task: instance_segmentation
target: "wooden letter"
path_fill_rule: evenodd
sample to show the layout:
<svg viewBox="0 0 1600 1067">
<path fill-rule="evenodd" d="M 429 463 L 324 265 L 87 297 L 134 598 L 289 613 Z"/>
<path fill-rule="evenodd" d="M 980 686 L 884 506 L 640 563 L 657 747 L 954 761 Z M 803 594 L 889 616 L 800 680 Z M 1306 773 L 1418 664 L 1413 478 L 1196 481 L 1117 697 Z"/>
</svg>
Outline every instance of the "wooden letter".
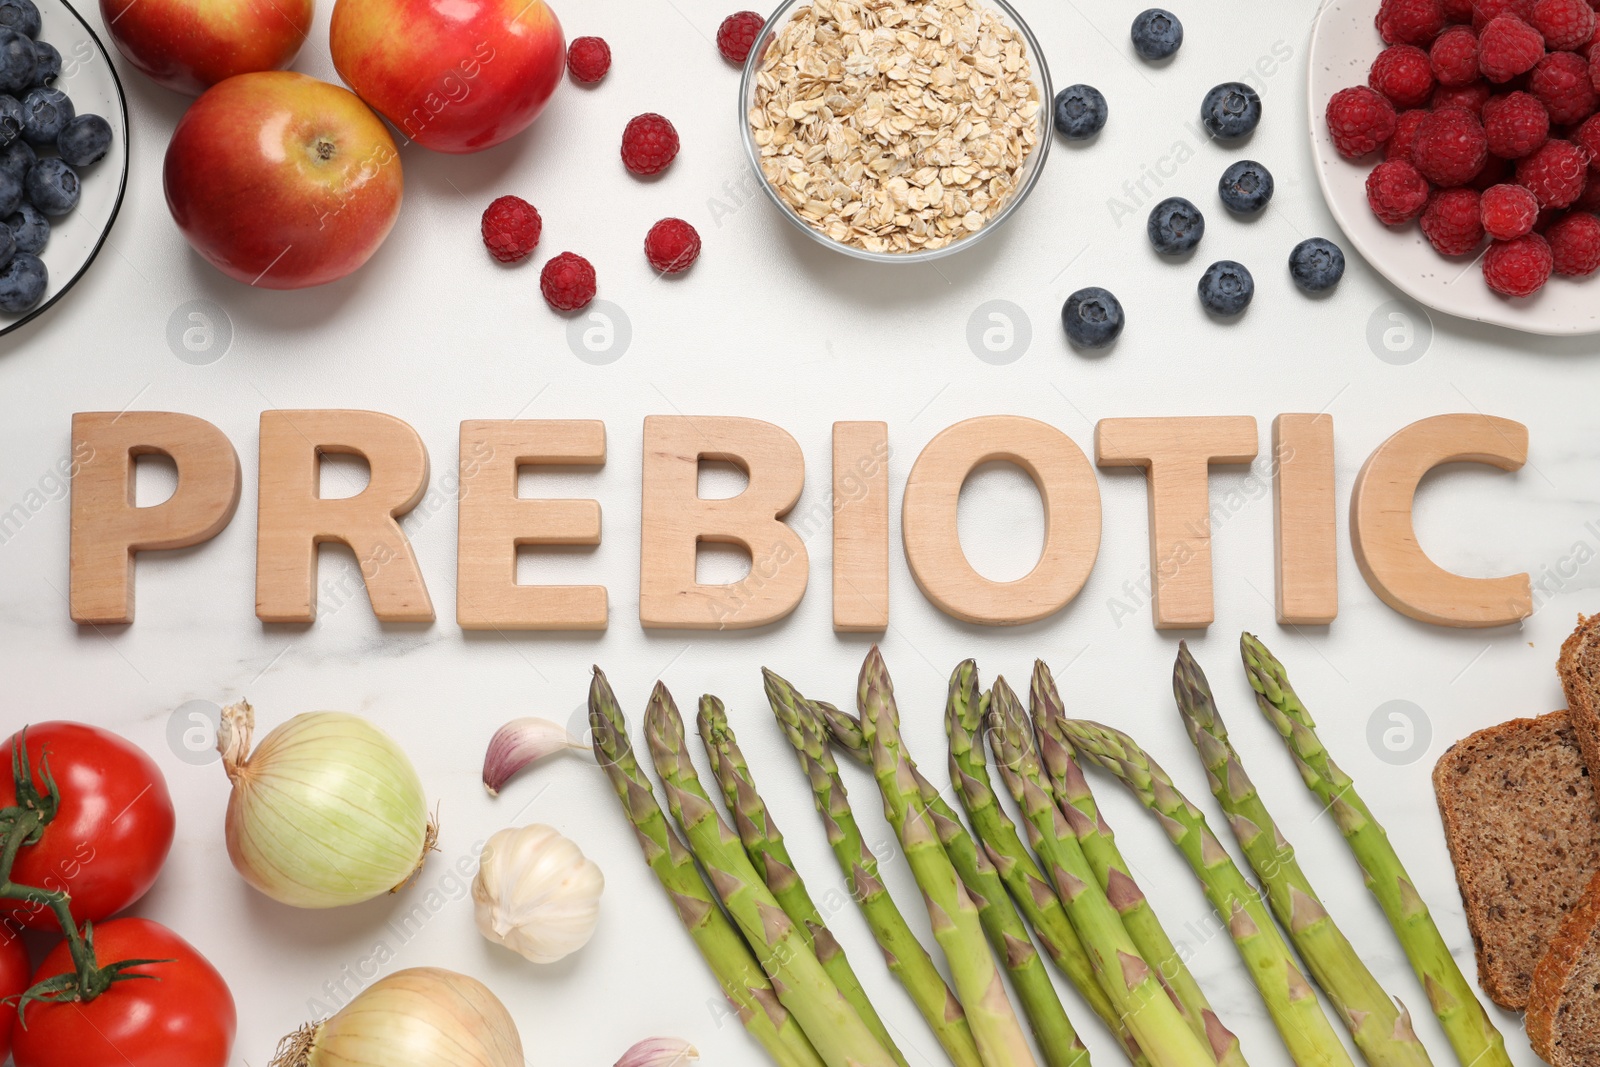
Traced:
<svg viewBox="0 0 1600 1067">
<path fill-rule="evenodd" d="M 1320 625 L 1331 623 L 1338 614 L 1336 513 L 1333 420 L 1329 414 L 1280 414 L 1273 422 L 1277 622 L 1285 624 Z"/>
<path fill-rule="evenodd" d="M 698 629 L 744 629 L 770 624 L 788 615 L 800 603 L 808 582 L 808 556 L 802 539 L 780 519 L 797 503 L 804 483 L 804 460 L 798 444 L 786 431 L 769 423 L 747 418 L 654 416 L 645 419 L 643 453 L 640 619 L 645 628 Z M 739 583 L 705 586 L 696 580 L 697 546 L 701 541 L 741 546 L 751 554 L 751 572 Z M 730 499 L 701 499 L 697 493 L 701 459 L 729 462 L 741 468 L 749 478 L 747 488 Z"/>
<path fill-rule="evenodd" d="M 835 422 L 833 428 L 833 605 L 834 627 L 837 632 L 878 632 L 886 629 L 889 619 L 889 534 L 888 439 L 886 422 Z"/>
<path fill-rule="evenodd" d="M 1529 574 L 1524 573 L 1493 579 L 1473 579 L 1450 573 L 1433 563 L 1417 542 L 1412 521 L 1413 500 L 1420 480 L 1434 467 L 1450 462 L 1474 462 L 1514 472 L 1527 461 L 1528 428 L 1511 420 L 1478 414 L 1449 414 L 1423 419 L 1397 432 L 1372 453 L 1358 475 L 1351 498 L 1351 536 L 1356 560 L 1369 585 L 1387 605 L 1412 618 L 1437 625 L 1460 627 L 1488 627 L 1515 623 L 1533 613 Z"/>
<path fill-rule="evenodd" d="M 1141 467 L 1147 472 L 1151 570 L 1154 577 L 1152 605 L 1156 629 L 1206 628 L 1214 619 L 1209 492 L 1209 465 L 1248 463 L 1258 454 L 1257 426 L 1253 416 L 1225 417 L 1124 418 L 1100 420 L 1096 429 L 1097 462 L 1103 467 Z"/>
<path fill-rule="evenodd" d="M 317 545 L 331 541 L 347 545 L 355 554 L 376 618 L 388 622 L 432 622 L 434 611 L 411 546 L 396 520 L 422 500 L 428 481 L 429 461 L 422 441 L 407 423 L 383 413 L 346 410 L 269 410 L 260 416 L 259 504 L 257 558 L 257 615 L 262 621 L 308 623 L 315 620 Z M 370 483 L 352 498 L 320 498 L 320 462 L 326 453 L 362 456 L 370 466 Z"/>
<path fill-rule="evenodd" d="M 241 474 L 238 457 L 228 438 L 211 423 L 189 415 L 159 412 L 88 412 L 73 415 L 70 526 L 69 609 L 72 619 L 79 624 L 115 625 L 132 623 L 134 610 L 134 555 L 141 551 L 185 548 L 211 539 L 231 521 L 240 498 Z M 173 459 L 179 480 L 172 496 L 160 504 L 138 508 L 135 501 L 135 460 L 140 455 L 164 455 Z"/>
<path fill-rule="evenodd" d="M 1071 439 L 1047 423 L 1016 416 L 989 416 L 965 420 L 944 430 L 927 445 L 912 467 L 903 499 L 902 522 L 907 561 L 922 592 L 940 609 L 961 621 L 989 625 L 1019 625 L 1043 619 L 1060 610 L 1076 596 L 1087 579 L 1097 557 L 1101 533 L 1100 497 L 1093 470 L 1084 454 Z M 1029 574 L 1014 582 L 995 582 L 981 576 L 969 563 L 960 544 L 957 513 L 961 488 L 972 471 L 980 465 L 997 461 L 1011 462 L 1031 475 L 1045 506 L 1046 538 L 1039 562 Z"/>
<path fill-rule="evenodd" d="M 474 420 L 461 423 L 457 606 L 458 625 L 467 630 L 605 630 L 607 623 L 607 594 L 604 586 L 523 586 L 516 582 L 517 548 L 524 545 L 599 545 L 601 538 L 601 508 L 595 500 L 520 499 L 517 494 L 519 469 L 536 465 L 604 465 L 605 435 L 603 422 L 539 420 L 507 421 Z"/>
</svg>

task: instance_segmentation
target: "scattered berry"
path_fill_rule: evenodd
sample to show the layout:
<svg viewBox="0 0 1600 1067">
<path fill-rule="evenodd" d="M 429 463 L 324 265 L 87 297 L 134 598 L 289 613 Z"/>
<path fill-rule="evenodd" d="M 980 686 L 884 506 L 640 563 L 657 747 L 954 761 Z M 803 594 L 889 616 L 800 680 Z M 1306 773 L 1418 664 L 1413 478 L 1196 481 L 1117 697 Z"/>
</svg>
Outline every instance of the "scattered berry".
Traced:
<svg viewBox="0 0 1600 1067">
<path fill-rule="evenodd" d="M 0 144 L 27 143 L 21 140 L 25 123 L 25 115 L 21 102 L 12 96 L 0 94 Z"/>
<path fill-rule="evenodd" d="M 1483 192 L 1480 202 L 1481 219 L 1485 232 L 1492 238 L 1499 241 L 1513 240 L 1532 232 L 1540 210 L 1537 198 L 1524 186 L 1508 183 L 1494 185 Z"/>
<path fill-rule="evenodd" d="M 79 177 L 73 169 L 58 157 L 46 157 L 38 160 L 28 171 L 24 181 L 26 196 L 30 203 L 46 216 L 59 216 L 70 212 L 78 203 L 81 192 Z"/>
<path fill-rule="evenodd" d="M 1219 196 L 1229 210 L 1242 214 L 1254 214 L 1264 209 L 1272 197 L 1275 189 L 1275 182 L 1270 172 L 1260 163 L 1249 160 L 1242 160 L 1231 165 L 1223 174 L 1219 182 Z"/>
<path fill-rule="evenodd" d="M 0 217 L 8 216 L 18 211 L 25 199 L 24 180 L 6 170 L 0 170 Z"/>
<path fill-rule="evenodd" d="M 1298 287 L 1307 293 L 1319 293 L 1333 288 L 1341 279 L 1345 269 L 1345 256 L 1337 245 L 1323 238 L 1311 238 L 1298 243 L 1290 254 L 1289 263 L 1292 278 Z"/>
<path fill-rule="evenodd" d="M 0 0 L 0 25 L 30 38 L 38 38 L 42 28 L 41 13 L 32 0 Z"/>
<path fill-rule="evenodd" d="M 37 53 L 33 42 L 26 36 L 12 29 L 0 27 L 0 92 L 18 94 L 32 86 L 35 76 L 37 61 Z"/>
<path fill-rule="evenodd" d="M 24 202 L 16 213 L 5 218 L 4 223 L 13 235 L 17 251 L 36 254 L 43 249 L 50 235 L 51 227 L 47 218 L 32 204 Z"/>
<path fill-rule="evenodd" d="M 1429 112 L 1424 109 L 1415 109 L 1403 113 L 1397 117 L 1395 131 L 1385 149 L 1385 158 L 1411 160 L 1411 153 L 1417 129 Z"/>
<path fill-rule="evenodd" d="M 1545 43 L 1539 32 L 1523 20 L 1512 15 L 1501 15 L 1488 23 L 1481 32 L 1479 44 L 1480 70 L 1492 82 L 1503 83 L 1532 69 L 1545 56 Z"/>
<path fill-rule="evenodd" d="M 1600 172 L 1600 115 L 1593 115 L 1573 132 L 1572 140 L 1589 155 L 1591 171 Z M 1 166 L 4 159 L 0 159 Z"/>
<path fill-rule="evenodd" d="M 542 231 L 542 219 L 535 207 L 523 199 L 513 195 L 504 195 L 495 200 L 484 210 L 481 221 L 481 235 L 486 248 L 495 259 L 503 263 L 516 263 L 530 256 L 538 244 Z"/>
<path fill-rule="evenodd" d="M 1484 106 L 1482 118 L 1490 150 L 1494 155 L 1504 159 L 1520 159 L 1534 152 L 1548 140 L 1551 123 L 1549 112 L 1537 98 L 1526 92 L 1517 91 L 1491 100 Z"/>
<path fill-rule="evenodd" d="M 30 90 L 22 100 L 23 114 L 23 125 L 22 136 L 33 145 L 54 145 L 61 132 L 74 117 L 75 110 L 70 98 L 60 90 L 53 87 L 40 87 Z"/>
<path fill-rule="evenodd" d="M 1435 110 L 1446 107 L 1458 107 L 1463 108 L 1475 114 L 1480 114 L 1483 108 L 1493 95 L 1493 88 L 1486 80 L 1481 79 L 1468 85 L 1454 88 L 1440 86 L 1436 88 L 1428 106 Z"/>
<path fill-rule="evenodd" d="M 679 152 L 680 144 L 677 132 L 670 121 L 658 114 L 646 113 L 631 119 L 624 130 L 621 152 L 623 161 L 628 170 L 636 175 L 647 176 L 661 173 L 671 164 Z"/>
<path fill-rule="evenodd" d="M 586 85 L 600 82 L 609 72 L 612 58 L 609 46 L 605 40 L 596 36 L 584 36 L 573 39 L 568 49 L 567 60 L 568 69 L 573 80 Z"/>
<path fill-rule="evenodd" d="M 1572 212 L 1553 224 L 1545 235 L 1551 250 L 1554 274 L 1575 277 L 1587 277 L 1600 269 L 1600 218 L 1585 212 Z"/>
<path fill-rule="evenodd" d="M 1495 292 L 1508 297 L 1526 297 L 1540 290 L 1548 280 L 1553 270 L 1553 256 L 1549 245 L 1545 238 L 1535 233 L 1514 240 L 1492 244 L 1483 260 L 1484 277 L 1489 287 Z"/>
<path fill-rule="evenodd" d="M 1081 140 L 1094 136 L 1105 126 L 1108 116 L 1108 107 L 1105 97 L 1094 87 L 1084 84 L 1077 84 L 1064 88 L 1055 95 L 1053 117 L 1055 129 L 1065 138 L 1071 140 Z"/>
<path fill-rule="evenodd" d="M 35 151 L 24 141 L 17 139 L 0 150 L 0 169 L 10 173 L 21 180 L 36 159 Z"/>
<path fill-rule="evenodd" d="M 587 306 L 596 295 L 597 283 L 594 268 L 585 258 L 570 252 L 563 252 L 546 263 L 542 270 L 540 282 L 541 291 L 548 304 L 557 311 L 574 311 Z"/>
<path fill-rule="evenodd" d="M 1376 17 L 1376 25 L 1384 41 L 1390 44 L 1411 44 L 1425 47 L 1438 35 L 1445 25 L 1445 14 L 1441 0 L 1384 0 Z"/>
<path fill-rule="evenodd" d="M 1432 197 L 1420 220 L 1422 232 L 1436 251 L 1445 256 L 1460 256 L 1474 251 L 1482 242 L 1485 232 L 1481 221 L 1478 192 L 1462 188 L 1442 189 Z"/>
<path fill-rule="evenodd" d="M 1573 204 L 1584 189 L 1589 156 L 1577 145 L 1565 140 L 1551 139 L 1535 152 L 1518 163 L 1516 171 L 1517 181 L 1531 190 L 1542 207 L 1564 208 Z"/>
<path fill-rule="evenodd" d="M 1475 0 L 1472 4 L 1473 10 L 1471 21 L 1474 30 L 1480 34 L 1489 22 L 1502 15 L 1518 16 L 1520 11 L 1529 10 L 1529 0 Z"/>
<path fill-rule="evenodd" d="M 32 85 L 39 86 L 51 84 L 59 77 L 62 71 L 62 58 L 57 48 L 45 41 L 34 40 L 33 44 L 36 58 L 34 79 Z"/>
<path fill-rule="evenodd" d="M 1589 65 L 1582 57 L 1570 52 L 1552 52 L 1544 57 L 1535 67 L 1529 80 L 1529 88 L 1535 97 L 1545 106 L 1552 122 L 1558 125 L 1568 125 L 1581 122 L 1595 112 L 1600 96 L 1590 79 Z"/>
<path fill-rule="evenodd" d="M 0 268 L 9 263 L 16 251 L 14 238 L 8 228 L 0 225 Z"/>
<path fill-rule="evenodd" d="M 48 271 L 44 263 L 36 255 L 26 252 L 17 252 L 0 274 L 0 310 L 9 313 L 19 313 L 33 307 L 43 296 L 48 284 Z"/>
<path fill-rule="evenodd" d="M 656 223 L 647 234 L 644 245 L 646 256 L 652 267 L 660 274 L 676 274 L 687 270 L 698 260 L 702 247 L 701 239 L 695 228 L 686 221 L 675 218 L 667 218 Z"/>
<path fill-rule="evenodd" d="M 1392 45 L 1378 54 L 1369 71 L 1368 84 L 1385 96 L 1400 110 L 1418 107 L 1428 101 L 1434 88 L 1435 81 L 1428 54 L 1414 45 Z"/>
<path fill-rule="evenodd" d="M 1204 216 L 1192 202 L 1180 197 L 1172 197 L 1158 203 L 1151 211 L 1147 225 L 1148 236 L 1156 251 L 1164 255 L 1177 255 L 1190 251 L 1200 242 L 1205 230 Z"/>
<path fill-rule="evenodd" d="M 1488 143 L 1482 124 L 1476 116 L 1463 108 L 1446 108 L 1429 113 L 1418 126 L 1412 148 L 1411 158 L 1417 169 L 1433 184 L 1444 187 L 1464 186 L 1477 175 L 1488 157 Z"/>
<path fill-rule="evenodd" d="M 60 157 L 70 165 L 77 167 L 88 166 L 104 158 L 109 149 L 112 139 L 112 131 L 108 122 L 101 115 L 83 114 L 75 117 L 58 135 L 57 146 Z"/>
<path fill-rule="evenodd" d="M 1430 69 L 1439 84 L 1449 88 L 1459 88 L 1471 84 L 1480 77 L 1477 35 L 1467 26 L 1456 25 L 1449 28 L 1434 41 L 1429 53 Z"/>
<path fill-rule="evenodd" d="M 1212 136 L 1222 139 L 1235 139 L 1248 135 L 1258 126 L 1262 116 L 1262 102 L 1256 91 L 1244 83 L 1231 82 L 1218 85 L 1209 91 L 1203 101 L 1201 111 L 1202 121 Z"/>
<path fill-rule="evenodd" d="M 1202 304 L 1212 314 L 1231 317 L 1242 313 L 1252 300 L 1254 293 L 1253 277 L 1243 265 L 1231 260 L 1223 260 L 1212 264 L 1203 275 L 1198 285 L 1199 296 Z"/>
<path fill-rule="evenodd" d="M 1596 13 L 1587 0 L 1538 0 L 1532 6 L 1527 17 L 1532 26 L 1542 35 L 1548 48 L 1555 50 L 1576 49 L 1586 44 L 1596 31 Z"/>
<path fill-rule="evenodd" d="M 1114 342 L 1123 330 L 1125 319 L 1123 308 L 1115 296 L 1103 288 L 1089 287 L 1072 293 L 1063 306 L 1061 315 L 1064 328 L 1071 342 L 1080 347 L 1094 349 L 1107 347 Z"/>
<path fill-rule="evenodd" d="M 1356 86 L 1340 90 L 1328 101 L 1326 119 L 1334 146 L 1341 156 L 1347 159 L 1356 159 L 1375 151 L 1395 134 L 1396 116 L 1394 107 L 1386 97 L 1367 86 Z"/>
<path fill-rule="evenodd" d="M 1131 36 L 1134 48 L 1142 58 L 1153 61 L 1169 58 L 1178 50 L 1183 41 L 1183 25 L 1174 14 L 1163 9 L 1151 8 L 1136 16 L 1131 29 Z"/>
<path fill-rule="evenodd" d="M 1377 218 L 1386 225 L 1395 226 L 1414 220 L 1425 209 L 1431 190 L 1429 184 L 1410 161 L 1394 160 L 1378 164 L 1368 176 L 1366 187 L 1369 204 Z"/>
<path fill-rule="evenodd" d="M 717 46 L 723 57 L 732 64 L 743 65 L 746 61 L 765 25 L 765 19 L 759 13 L 752 11 L 741 11 L 727 17 L 720 25 L 717 34 Z"/>
</svg>

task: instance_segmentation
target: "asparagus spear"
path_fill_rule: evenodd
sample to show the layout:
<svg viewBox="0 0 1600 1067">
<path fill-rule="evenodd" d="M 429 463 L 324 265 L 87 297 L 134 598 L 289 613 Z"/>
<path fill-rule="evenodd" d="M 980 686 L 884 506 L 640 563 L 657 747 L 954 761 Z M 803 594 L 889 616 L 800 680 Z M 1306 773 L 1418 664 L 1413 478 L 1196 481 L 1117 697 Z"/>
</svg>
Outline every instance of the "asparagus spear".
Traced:
<svg viewBox="0 0 1600 1067">
<path fill-rule="evenodd" d="M 764 669 L 765 689 L 774 713 L 798 757 L 812 789 L 818 813 L 823 820 L 831 848 L 856 901 L 881 948 L 890 971 L 904 987 L 955 1067 L 984 1067 L 965 1014 L 928 953 L 915 936 L 878 875 L 878 861 L 864 843 L 817 710 L 779 676 Z"/>
<path fill-rule="evenodd" d="M 1037 660 L 1030 685 L 1030 708 L 1038 740 L 1040 760 L 1047 777 L 1047 788 L 1077 833 L 1083 852 L 1142 956 L 1155 967 L 1190 1027 L 1214 1049 L 1219 1067 L 1245 1067 L 1238 1039 L 1223 1025 L 1178 952 L 1132 873 L 1085 779 L 1070 742 L 1060 725 L 1067 720 L 1058 688 L 1046 663 Z"/>
<path fill-rule="evenodd" d="M 746 942 L 721 909 L 697 869 L 693 857 L 666 820 L 647 777 L 640 770 L 627 735 L 625 720 L 604 674 L 596 667 L 589 695 L 590 718 L 597 760 L 606 772 L 632 826 L 647 861 L 748 1032 L 765 1048 L 778 1067 L 825 1067 L 822 1060 L 793 1017 L 784 1009 Z"/>
<path fill-rule="evenodd" d="M 1367 1062 L 1374 1067 L 1426 1067 L 1432 1062 L 1414 1032 L 1409 1014 L 1389 997 L 1329 915 L 1244 768 L 1221 719 L 1206 677 L 1185 644 L 1181 642 L 1173 679 L 1175 697 L 1188 732 L 1207 769 L 1212 789 L 1265 892 L 1271 909 L 1323 990 L 1328 994 Z"/>
<path fill-rule="evenodd" d="M 1108 727 L 1081 721 L 1067 721 L 1062 727 L 1079 753 L 1117 776 L 1156 817 L 1200 880 L 1217 915 L 1226 917 L 1231 935 L 1295 1064 L 1301 1067 L 1349 1067 L 1351 1060 L 1324 1014 L 1315 993 L 1298 968 L 1287 945 L 1257 893 L 1210 830 L 1203 815 L 1177 789 L 1165 772 L 1127 735 Z"/>
<path fill-rule="evenodd" d="M 899 838 L 907 860 L 923 892 L 935 936 L 950 967 L 954 986 L 967 1010 L 971 1029 L 986 1067 L 1033 1067 L 1035 1062 L 983 933 L 977 907 L 962 885 L 933 828 L 898 730 L 892 685 L 880 651 L 874 646 L 863 663 L 858 690 L 862 727 L 873 755 L 873 767 L 883 799 L 885 814 Z"/>
<path fill-rule="evenodd" d="M 1051 874 L 1061 899 L 1095 966 L 1101 985 L 1127 1023 L 1144 1054 L 1155 1067 L 1193 1067 L 1214 1062 L 1213 1050 L 1188 1026 L 1154 970 L 1143 959 L 1097 879 L 1068 820 L 1044 790 L 1031 727 L 1015 695 L 1003 678 L 997 678 L 991 694 L 989 738 L 1004 782 L 1024 811 L 1031 841 L 1044 869 Z"/>
<path fill-rule="evenodd" d="M 1461 1063 L 1467 1067 L 1507 1067 L 1510 1063 L 1504 1041 L 1451 954 L 1386 833 L 1355 790 L 1352 780 L 1336 765 L 1317 737 L 1315 722 L 1291 686 L 1281 663 L 1251 634 L 1241 637 L 1241 654 L 1261 710 L 1283 738 L 1294 757 L 1304 781 L 1333 816 L 1364 873 L 1368 887 L 1380 903 Z"/>
<path fill-rule="evenodd" d="M 644 717 L 646 736 L 657 771 L 663 781 L 671 810 L 727 910 L 750 943 L 785 1007 L 792 1013 L 829 1067 L 897 1067 L 892 1056 L 884 1049 L 825 972 L 800 931 L 771 894 L 711 801 L 687 755 L 682 718 L 667 689 L 658 681 Z"/>
<path fill-rule="evenodd" d="M 710 694 L 701 698 L 698 726 L 712 769 L 747 854 L 789 917 L 797 923 L 825 971 L 881 1044 L 902 1067 L 909 1067 L 873 1006 L 842 949 L 827 926 L 789 855 L 783 836 L 758 791 L 721 700 Z"/>
</svg>

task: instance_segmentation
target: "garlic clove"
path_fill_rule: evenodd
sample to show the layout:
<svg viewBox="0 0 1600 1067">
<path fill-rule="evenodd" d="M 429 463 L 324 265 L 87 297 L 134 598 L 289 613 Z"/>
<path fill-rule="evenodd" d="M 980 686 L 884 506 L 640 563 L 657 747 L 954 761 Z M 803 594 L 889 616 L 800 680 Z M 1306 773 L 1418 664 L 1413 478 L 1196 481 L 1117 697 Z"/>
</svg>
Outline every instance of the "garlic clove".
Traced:
<svg viewBox="0 0 1600 1067">
<path fill-rule="evenodd" d="M 677 1067 L 700 1058 L 697 1050 L 687 1042 L 674 1038 L 650 1038 L 638 1043 L 628 1050 L 613 1067 Z"/>
<path fill-rule="evenodd" d="M 526 766 L 565 749 L 586 750 L 586 746 L 558 724 L 548 720 L 530 717 L 517 719 L 500 728 L 491 740 L 486 753 L 483 771 L 483 782 L 490 795 L 495 797 L 507 781 Z"/>
</svg>

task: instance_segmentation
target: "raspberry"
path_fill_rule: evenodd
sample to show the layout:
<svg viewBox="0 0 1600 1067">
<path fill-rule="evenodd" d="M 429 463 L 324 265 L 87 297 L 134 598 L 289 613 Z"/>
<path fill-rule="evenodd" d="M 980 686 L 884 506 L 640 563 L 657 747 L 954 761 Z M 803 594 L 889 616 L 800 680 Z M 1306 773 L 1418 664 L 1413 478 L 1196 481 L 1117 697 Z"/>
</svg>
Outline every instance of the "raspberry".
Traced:
<svg viewBox="0 0 1600 1067">
<path fill-rule="evenodd" d="M 676 274 L 685 271 L 695 263 L 701 252 L 701 238 L 693 226 L 681 219 L 667 218 L 656 223 L 647 234 L 644 245 L 646 256 L 652 267 L 660 274 Z"/>
<path fill-rule="evenodd" d="M 1554 273 L 1565 276 L 1585 277 L 1600 269 L 1600 218 L 1586 212 L 1572 212 L 1554 224 L 1547 232 L 1546 237 L 1552 253 Z"/>
<path fill-rule="evenodd" d="M 1482 118 L 1491 153 L 1505 159 L 1520 159 L 1534 152 L 1548 140 L 1551 122 L 1549 113 L 1541 102 L 1529 93 L 1517 91 L 1492 99 L 1484 106 Z"/>
<path fill-rule="evenodd" d="M 1543 37 L 1548 48 L 1552 50 L 1570 50 L 1585 45 L 1596 30 L 1596 13 L 1586 0 L 1539 0 L 1532 7 L 1528 20 Z"/>
<path fill-rule="evenodd" d="M 1534 153 L 1517 164 L 1517 181 L 1531 190 L 1543 207 L 1565 208 L 1573 204 L 1584 189 L 1589 156 L 1581 147 L 1568 141 L 1552 139 Z"/>
<path fill-rule="evenodd" d="M 1477 175 L 1488 157 L 1488 144 L 1482 125 L 1476 116 L 1463 108 L 1446 108 L 1427 114 L 1418 127 L 1412 149 L 1412 161 L 1423 176 L 1435 185 L 1447 187 L 1464 185 Z"/>
<path fill-rule="evenodd" d="M 622 159 L 628 170 L 636 175 L 647 176 L 661 173 L 671 164 L 679 152 L 680 144 L 678 135 L 671 122 L 659 114 L 645 113 L 630 120 L 624 131 L 621 150 Z"/>
<path fill-rule="evenodd" d="M 542 232 L 542 219 L 537 210 L 522 198 L 512 195 L 496 198 L 484 211 L 481 221 L 481 233 L 485 246 L 494 258 L 503 263 L 519 262 L 531 255 L 538 243 Z"/>
<path fill-rule="evenodd" d="M 1495 240 L 1504 241 L 1513 240 L 1532 232 L 1539 213 L 1538 201 L 1531 192 L 1522 186 L 1514 184 L 1498 184 L 1484 191 L 1479 204 L 1484 231 Z"/>
<path fill-rule="evenodd" d="M 1370 68 L 1368 84 L 1391 100 L 1397 109 L 1418 107 L 1429 99 L 1435 83 L 1427 52 L 1413 45 L 1393 45 L 1380 52 Z"/>
<path fill-rule="evenodd" d="M 1426 206 L 1431 191 L 1427 182 L 1412 163 L 1400 160 L 1382 162 L 1369 174 L 1366 184 L 1369 203 L 1376 217 L 1386 225 L 1400 225 L 1417 217 Z"/>
<path fill-rule="evenodd" d="M 591 36 L 574 38 L 569 47 L 567 57 L 568 70 L 575 81 L 586 84 L 597 83 L 605 77 L 611 65 L 611 52 L 608 45 L 602 38 Z"/>
<path fill-rule="evenodd" d="M 752 11 L 741 11 L 727 17 L 720 25 L 717 34 L 717 45 L 721 54 L 728 62 L 738 65 L 744 64 L 765 24 L 765 19 L 759 13 Z"/>
<path fill-rule="evenodd" d="M 1429 106 L 1435 110 L 1447 107 L 1458 107 L 1466 109 L 1476 115 L 1481 113 L 1483 107 L 1493 94 L 1493 88 L 1486 80 L 1480 79 L 1468 85 L 1455 88 L 1439 87 L 1435 89 Z"/>
<path fill-rule="evenodd" d="M 1441 0 L 1383 0 L 1375 22 L 1384 41 L 1389 44 L 1408 44 L 1427 46 L 1444 27 L 1445 15 Z"/>
<path fill-rule="evenodd" d="M 1553 123 L 1560 125 L 1579 123 L 1595 112 L 1598 95 L 1591 82 L 1587 61 L 1572 52 L 1551 52 L 1535 67 L 1530 79 L 1529 89 L 1545 106 Z"/>
<path fill-rule="evenodd" d="M 1385 149 L 1385 160 L 1400 159 L 1410 161 L 1412 148 L 1417 128 L 1429 112 L 1423 109 L 1414 109 L 1400 114 L 1397 119 L 1395 130 Z"/>
<path fill-rule="evenodd" d="M 1458 188 L 1441 190 L 1432 197 L 1421 217 L 1421 230 L 1437 252 L 1446 256 L 1460 256 L 1474 251 L 1483 240 L 1484 229 L 1480 219 L 1479 192 Z"/>
<path fill-rule="evenodd" d="M 1451 88 L 1457 88 L 1469 85 L 1479 78 L 1478 37 L 1468 26 L 1451 26 L 1434 41 L 1429 54 L 1430 68 L 1439 84 Z"/>
<path fill-rule="evenodd" d="M 1355 159 L 1375 151 L 1390 139 L 1395 132 L 1396 118 L 1395 109 L 1388 99 L 1370 87 L 1356 86 L 1340 90 L 1330 99 L 1326 111 L 1326 119 L 1333 142 L 1340 155 L 1347 159 Z"/>
<path fill-rule="evenodd" d="M 1600 172 L 1600 115 L 1594 115 L 1587 120 L 1572 133 L 1572 140 L 1588 154 L 1592 171 Z"/>
<path fill-rule="evenodd" d="M 1474 4 L 1472 0 L 1443 0 L 1442 9 L 1448 23 L 1457 24 L 1468 24 L 1472 21 Z"/>
<path fill-rule="evenodd" d="M 1501 15 L 1488 23 L 1481 32 L 1479 43 L 1480 69 L 1491 82 L 1503 83 L 1532 69 L 1545 55 L 1544 41 L 1538 31 L 1522 20 L 1511 15 Z"/>
<path fill-rule="evenodd" d="M 563 252 L 546 263 L 541 273 L 540 285 L 543 296 L 552 308 L 563 311 L 574 311 L 587 306 L 596 295 L 597 285 L 595 270 L 588 260 L 571 252 Z"/>
<path fill-rule="evenodd" d="M 1553 259 L 1550 247 L 1545 238 L 1536 234 L 1529 234 L 1513 241 L 1493 243 L 1483 259 L 1483 270 L 1486 282 L 1493 291 L 1509 297 L 1526 297 L 1540 290 L 1548 280 L 1553 269 Z"/>
<path fill-rule="evenodd" d="M 1517 15 L 1520 0 L 1477 0 L 1472 5 L 1473 9 L 1472 24 L 1475 31 L 1481 33 L 1485 26 L 1495 18 L 1505 14 Z"/>
</svg>

